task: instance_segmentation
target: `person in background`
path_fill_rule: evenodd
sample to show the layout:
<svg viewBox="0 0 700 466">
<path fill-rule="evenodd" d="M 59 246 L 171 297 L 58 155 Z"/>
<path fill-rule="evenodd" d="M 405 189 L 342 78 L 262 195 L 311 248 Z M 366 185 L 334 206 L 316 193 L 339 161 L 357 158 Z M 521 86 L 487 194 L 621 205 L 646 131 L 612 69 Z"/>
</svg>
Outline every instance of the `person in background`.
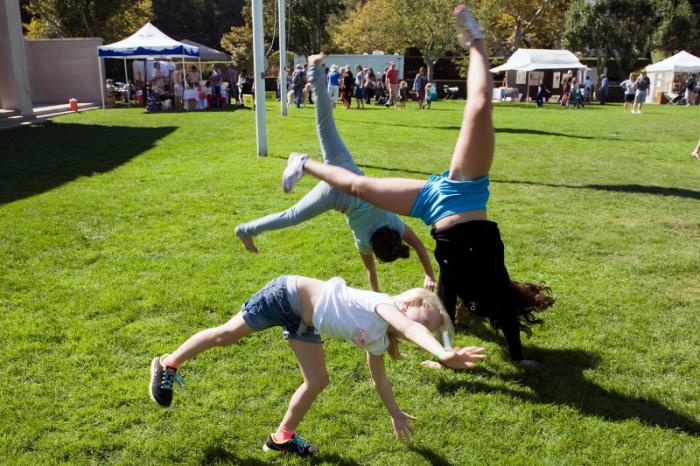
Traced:
<svg viewBox="0 0 700 466">
<path fill-rule="evenodd" d="M 364 102 L 369 105 L 371 101 L 375 94 L 375 90 L 377 85 L 377 78 L 372 68 L 364 68 L 365 78 L 365 93 L 366 97 Z"/>
<path fill-rule="evenodd" d="M 407 101 L 410 97 L 411 91 L 408 86 L 406 81 L 402 80 L 399 84 L 399 109 L 405 110 Z"/>
<path fill-rule="evenodd" d="M 590 103 L 592 96 L 592 90 L 593 84 L 589 76 L 586 76 L 584 82 L 584 86 L 585 90 L 584 95 L 584 100 L 586 103 Z"/>
<path fill-rule="evenodd" d="M 223 78 L 220 71 L 216 65 L 212 65 L 212 72 L 209 80 L 212 90 L 213 108 L 221 108 L 221 94 L 223 83 Z"/>
<path fill-rule="evenodd" d="M 551 94 L 550 92 L 545 85 L 543 79 L 539 79 L 539 84 L 537 90 L 536 99 L 537 103 L 537 107 L 542 107 L 545 99 L 547 98 L 547 96 Z"/>
<path fill-rule="evenodd" d="M 227 66 L 227 70 L 229 82 L 228 95 L 229 100 L 229 104 L 232 105 L 238 100 L 238 90 L 237 86 L 238 80 L 238 74 L 233 64 L 229 63 Z"/>
<path fill-rule="evenodd" d="M 187 82 L 190 88 L 195 89 L 200 85 L 201 79 L 201 75 L 196 65 L 192 65 L 189 72 L 187 76 Z"/>
<path fill-rule="evenodd" d="M 641 110 L 644 103 L 646 101 L 647 93 L 651 85 L 651 82 L 647 75 L 646 70 L 642 70 L 640 75 L 637 79 L 635 83 L 635 91 L 634 102 L 631 113 L 636 114 L 640 114 L 643 112 Z"/>
<path fill-rule="evenodd" d="M 417 97 L 418 101 L 419 109 L 423 109 L 425 105 L 425 99 L 426 101 L 425 93 L 425 89 L 428 82 L 425 67 L 420 67 L 419 72 L 416 76 L 413 85 L 413 90 Z"/>
<path fill-rule="evenodd" d="M 327 76 L 328 85 L 328 89 L 332 104 L 332 108 L 336 107 L 339 96 L 340 83 L 341 75 L 338 71 L 338 66 L 335 64 L 331 64 L 330 71 Z"/>
<path fill-rule="evenodd" d="M 609 89 L 609 80 L 605 74 L 601 74 L 601 84 L 599 90 L 599 99 L 600 105 L 605 105 L 607 100 L 607 96 Z"/>
<path fill-rule="evenodd" d="M 394 105 L 392 106 L 397 107 L 397 103 L 399 99 L 399 95 L 398 91 L 399 87 L 399 79 L 398 72 L 395 61 L 391 61 L 389 68 L 386 73 L 386 87 L 389 91 L 390 94 L 389 99 L 387 106 Z"/>
<path fill-rule="evenodd" d="M 177 64 L 175 69 L 172 74 L 172 84 L 173 92 L 175 96 L 175 109 L 183 109 L 184 84 L 184 80 L 182 64 Z"/>
<path fill-rule="evenodd" d="M 623 110 L 626 114 L 629 103 L 630 104 L 634 105 L 636 88 L 636 77 L 634 73 L 630 73 L 629 78 L 626 80 L 620 83 L 620 85 L 623 89 L 624 93 L 624 103 Z"/>
<path fill-rule="evenodd" d="M 365 89 L 365 75 L 362 66 L 358 64 L 355 68 L 356 70 L 355 82 L 354 95 L 356 100 L 357 108 L 360 109 L 364 109 Z"/>
</svg>

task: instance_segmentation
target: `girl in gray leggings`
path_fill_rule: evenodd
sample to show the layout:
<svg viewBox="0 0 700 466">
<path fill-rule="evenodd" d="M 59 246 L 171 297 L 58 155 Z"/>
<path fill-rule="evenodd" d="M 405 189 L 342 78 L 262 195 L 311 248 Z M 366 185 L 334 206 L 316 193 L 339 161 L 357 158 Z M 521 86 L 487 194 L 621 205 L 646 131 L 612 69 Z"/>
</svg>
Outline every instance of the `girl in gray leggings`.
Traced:
<svg viewBox="0 0 700 466">
<path fill-rule="evenodd" d="M 235 232 L 250 252 L 259 252 L 253 241 L 253 237 L 263 232 L 281 229 L 302 223 L 330 210 L 335 210 L 346 215 L 349 226 L 353 233 L 356 246 L 365 266 L 371 289 L 379 292 L 374 256 L 381 262 L 392 262 L 398 258 L 409 258 L 409 246 L 415 250 L 424 270 L 424 287 L 433 291 L 436 285 L 434 274 L 428 253 L 417 235 L 397 215 L 378 208 L 362 200 L 342 192 L 322 181 L 295 205 L 284 211 L 271 214 L 236 227 Z M 355 163 L 350 153 L 339 135 L 334 122 L 332 104 L 327 90 L 325 72 L 320 66 L 310 65 L 308 76 L 313 88 L 317 129 L 324 163 L 341 167 L 359 175 L 365 175 Z"/>
</svg>

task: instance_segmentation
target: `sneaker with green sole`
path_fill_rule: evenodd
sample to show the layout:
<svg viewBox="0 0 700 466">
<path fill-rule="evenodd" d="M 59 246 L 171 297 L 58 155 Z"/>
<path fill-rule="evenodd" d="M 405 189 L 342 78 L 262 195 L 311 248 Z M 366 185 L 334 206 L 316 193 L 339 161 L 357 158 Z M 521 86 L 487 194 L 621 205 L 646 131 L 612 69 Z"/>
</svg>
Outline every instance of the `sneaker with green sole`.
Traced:
<svg viewBox="0 0 700 466">
<path fill-rule="evenodd" d="M 317 446 L 309 443 L 307 440 L 295 434 L 291 439 L 281 443 L 274 441 L 273 434 L 268 436 L 267 440 L 263 446 L 263 451 L 274 453 L 286 452 L 296 454 L 302 456 L 307 456 L 312 455 L 318 451 Z"/>
</svg>

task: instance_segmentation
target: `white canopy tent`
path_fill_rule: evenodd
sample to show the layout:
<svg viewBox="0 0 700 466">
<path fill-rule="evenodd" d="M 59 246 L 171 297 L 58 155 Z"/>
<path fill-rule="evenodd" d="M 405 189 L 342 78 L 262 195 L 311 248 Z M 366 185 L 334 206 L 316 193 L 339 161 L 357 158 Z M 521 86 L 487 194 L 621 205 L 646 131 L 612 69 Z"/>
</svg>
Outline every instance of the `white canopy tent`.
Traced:
<svg viewBox="0 0 700 466">
<path fill-rule="evenodd" d="M 685 51 L 681 51 L 675 55 L 652 65 L 646 67 L 646 71 L 649 73 L 653 72 L 672 71 L 700 71 L 700 58 L 697 57 Z"/>
<path fill-rule="evenodd" d="M 188 39 L 184 39 L 180 41 L 183 44 L 199 48 L 199 59 L 205 61 L 229 61 L 229 55 L 224 52 L 217 50 L 202 44 L 197 43 Z"/>
<path fill-rule="evenodd" d="M 100 73 L 102 77 L 102 58 L 123 58 L 126 77 L 128 82 L 128 73 L 125 59 L 153 59 L 154 57 L 181 58 L 184 66 L 184 58 L 189 57 L 199 57 L 200 52 L 198 47 L 181 43 L 167 36 L 149 22 L 131 36 L 121 41 L 108 45 L 98 47 L 98 57 Z M 103 111 L 105 107 L 104 83 L 101 83 Z"/>
<path fill-rule="evenodd" d="M 549 70 L 556 69 L 587 69 L 587 67 L 579 62 L 578 58 L 571 52 L 564 50 L 524 49 L 518 49 L 509 59 L 505 64 L 490 70 L 493 73 L 512 70 L 519 71 Z"/>
<path fill-rule="evenodd" d="M 685 81 L 688 73 L 696 72 L 700 71 L 700 58 L 693 55 L 685 51 L 681 51 L 675 55 L 652 65 L 645 67 L 652 84 L 651 92 L 647 93 L 647 102 L 651 103 L 655 102 L 660 103 L 663 101 L 661 96 L 656 96 L 660 93 L 665 94 L 669 101 L 673 101 L 682 95 L 685 85 Z"/>
<path fill-rule="evenodd" d="M 530 72 L 534 71 L 567 69 L 572 70 L 587 70 L 587 66 L 583 65 L 574 54 L 566 50 L 528 49 L 518 49 L 509 59 L 505 64 L 491 69 L 490 72 L 495 74 L 504 71 L 523 71 L 527 72 L 526 82 L 527 84 L 527 90 L 526 94 L 529 98 L 530 78 Z"/>
</svg>

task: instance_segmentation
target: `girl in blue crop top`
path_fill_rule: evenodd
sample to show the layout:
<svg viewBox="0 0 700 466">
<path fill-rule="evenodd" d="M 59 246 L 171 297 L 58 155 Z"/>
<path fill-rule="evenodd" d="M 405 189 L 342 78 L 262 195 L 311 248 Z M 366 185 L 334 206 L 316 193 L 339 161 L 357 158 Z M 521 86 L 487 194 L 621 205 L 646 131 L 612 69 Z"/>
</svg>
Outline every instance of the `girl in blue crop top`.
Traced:
<svg viewBox="0 0 700 466">
<path fill-rule="evenodd" d="M 300 224 L 330 210 L 335 210 L 345 214 L 349 226 L 352 231 L 359 254 L 365 266 L 370 287 L 374 291 L 379 291 L 375 262 L 375 255 L 380 262 L 392 262 L 397 259 L 409 257 L 409 246 L 415 250 L 424 271 L 423 287 L 432 290 L 437 286 L 429 255 L 425 247 L 414 231 L 403 222 L 398 215 L 376 207 L 370 203 L 347 194 L 331 186 L 327 183 L 321 182 L 295 205 L 283 211 L 271 214 L 237 226 L 235 232 L 249 251 L 258 253 L 258 249 L 254 243 L 253 238 L 260 233 L 281 229 Z M 318 135 L 325 163 L 342 167 L 358 175 L 363 175 L 339 135 L 334 122 L 331 99 L 325 84 L 325 70 L 319 66 L 320 61 L 314 61 L 310 56 L 309 80 L 313 88 Z"/>
<path fill-rule="evenodd" d="M 292 154 L 283 178 L 284 191 L 289 190 L 304 173 L 308 173 L 347 193 L 369 202 L 376 206 L 398 214 L 418 217 L 433 228 L 431 232 L 436 241 L 435 257 L 440 267 L 438 293 L 451 317 L 455 321 L 457 297 L 471 313 L 488 318 L 494 328 L 503 332 L 511 356 L 515 363 L 523 367 L 536 366 L 537 362 L 523 359 L 520 332 L 531 335 L 530 324 L 543 322 L 532 313 L 549 308 L 554 302 L 546 285 L 512 282 L 504 263 L 504 248 L 497 225 L 487 220 L 486 205 L 488 198 L 489 172 L 494 156 L 494 130 L 491 113 L 492 78 L 483 39 L 483 30 L 465 6 L 458 6 L 453 13 L 454 24 L 462 38 L 462 45 L 471 49 L 467 85 L 470 92 L 449 170 L 441 176 L 434 175 L 427 181 L 394 178 L 381 179 L 359 176 L 341 168 L 324 165 L 300 154 Z"/>
</svg>

